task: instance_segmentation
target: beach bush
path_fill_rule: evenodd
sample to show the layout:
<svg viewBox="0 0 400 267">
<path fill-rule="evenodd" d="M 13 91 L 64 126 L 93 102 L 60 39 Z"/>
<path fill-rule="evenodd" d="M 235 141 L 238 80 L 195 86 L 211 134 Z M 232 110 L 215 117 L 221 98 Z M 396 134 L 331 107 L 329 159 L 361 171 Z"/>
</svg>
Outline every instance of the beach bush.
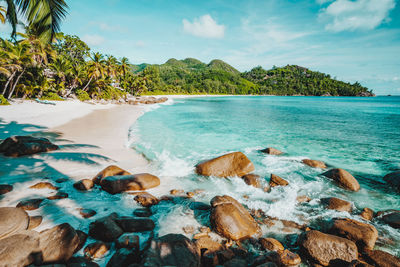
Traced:
<svg viewBox="0 0 400 267">
<path fill-rule="evenodd" d="M 41 100 L 46 100 L 59 101 L 63 101 L 64 99 L 60 97 L 57 93 L 51 92 L 46 92 L 41 98 Z"/>
<path fill-rule="evenodd" d="M 84 101 L 91 100 L 90 96 L 89 95 L 86 91 L 79 89 L 76 91 L 76 95 L 79 100 L 83 102 Z"/>
<path fill-rule="evenodd" d="M 10 105 L 10 104 L 6 98 L 4 96 L 0 94 L 0 105 Z"/>
</svg>

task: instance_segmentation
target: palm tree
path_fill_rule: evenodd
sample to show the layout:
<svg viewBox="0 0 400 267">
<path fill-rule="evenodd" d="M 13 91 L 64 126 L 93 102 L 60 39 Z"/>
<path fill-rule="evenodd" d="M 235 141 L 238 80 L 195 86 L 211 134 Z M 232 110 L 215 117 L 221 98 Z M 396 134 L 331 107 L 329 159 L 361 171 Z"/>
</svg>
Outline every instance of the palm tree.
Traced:
<svg viewBox="0 0 400 267">
<path fill-rule="evenodd" d="M 66 16 L 68 7 L 64 0 L 5 0 L 7 4 L 6 20 L 12 25 L 12 37 L 15 38 L 16 34 L 16 29 L 18 22 L 17 14 L 21 14 L 27 21 L 29 25 L 35 25 L 35 26 L 42 37 L 48 42 L 52 42 L 56 34 L 60 29 L 61 20 Z"/>
<path fill-rule="evenodd" d="M 125 78 L 127 73 L 129 72 L 130 66 L 128 58 L 124 57 L 123 57 L 120 62 L 119 67 L 120 74 L 122 75 L 122 78 Z"/>
<path fill-rule="evenodd" d="M 71 85 L 67 92 L 62 96 L 66 97 L 69 96 L 73 90 L 77 88 L 78 86 L 83 84 L 83 81 L 86 76 L 86 70 L 84 65 L 76 65 L 78 66 L 73 66 L 70 71 L 70 73 L 72 77 Z"/>
<path fill-rule="evenodd" d="M 88 63 L 88 69 L 87 69 L 89 80 L 85 87 L 82 89 L 87 92 L 87 88 L 93 79 L 97 80 L 101 77 L 104 78 L 105 70 L 105 65 L 104 67 L 105 62 L 104 57 L 103 55 L 97 52 L 92 54 L 91 59 Z"/>
<path fill-rule="evenodd" d="M 6 15 L 5 15 L 7 11 L 4 7 L 0 6 L 0 22 L 4 24 L 5 24 L 6 20 Z"/>
<path fill-rule="evenodd" d="M 117 67 L 118 63 L 117 59 L 113 56 L 112 55 L 108 55 L 105 61 L 106 68 L 106 72 L 108 76 L 112 77 L 116 77 L 117 75 Z"/>
<path fill-rule="evenodd" d="M 67 76 L 71 74 L 72 67 L 70 62 L 61 57 L 57 57 L 51 64 L 49 64 L 50 69 L 53 70 L 57 86 L 61 83 L 64 82 L 65 84 L 67 77 Z"/>
</svg>

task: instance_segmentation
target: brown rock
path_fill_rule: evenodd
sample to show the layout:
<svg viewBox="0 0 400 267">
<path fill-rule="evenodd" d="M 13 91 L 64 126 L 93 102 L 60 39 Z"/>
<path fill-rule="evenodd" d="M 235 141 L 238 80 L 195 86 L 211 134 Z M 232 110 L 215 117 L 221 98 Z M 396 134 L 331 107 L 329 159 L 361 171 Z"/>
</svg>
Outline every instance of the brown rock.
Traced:
<svg viewBox="0 0 400 267">
<path fill-rule="evenodd" d="M 382 217 L 383 221 L 388 224 L 392 227 L 398 229 L 400 228 L 400 212 L 395 212 L 387 214 Z"/>
<path fill-rule="evenodd" d="M 190 198 L 194 197 L 195 193 L 190 191 L 188 192 L 186 192 L 186 196 L 189 198 Z"/>
<path fill-rule="evenodd" d="M 212 253 L 215 252 L 223 250 L 223 246 L 219 243 L 213 240 L 208 236 L 204 236 L 199 238 L 195 241 L 196 246 L 201 250 L 203 249 L 207 249 L 207 251 Z"/>
<path fill-rule="evenodd" d="M 78 230 L 76 230 L 77 236 L 78 234 L 79 241 L 78 245 L 74 252 L 75 253 L 82 249 L 85 244 L 88 237 L 88 236 L 85 232 Z"/>
<path fill-rule="evenodd" d="M 89 224 L 89 235 L 94 238 L 105 242 L 110 242 L 115 240 L 120 236 L 122 235 L 124 231 L 121 228 L 115 221 L 118 216 L 116 213 L 114 213 L 110 215 L 99 219 Z"/>
<path fill-rule="evenodd" d="M 41 216 L 30 216 L 29 219 L 29 224 L 28 229 L 30 230 L 35 228 L 39 226 L 41 223 L 43 219 L 43 217 Z"/>
<path fill-rule="evenodd" d="M 80 214 L 83 218 L 87 219 L 86 218 L 94 217 L 93 216 L 97 214 L 98 213 L 94 210 L 90 209 L 85 209 L 81 208 L 82 209 L 79 209 Z"/>
<path fill-rule="evenodd" d="M 126 233 L 119 237 L 117 241 L 115 242 L 117 248 L 123 248 L 134 249 L 139 250 L 140 247 L 139 236 L 134 234 L 128 233 Z"/>
<path fill-rule="evenodd" d="M 118 218 L 115 220 L 118 225 L 122 228 L 124 232 L 137 232 L 150 231 L 154 229 L 155 227 L 154 221 L 148 218 L 138 218 L 124 217 L 120 217 L 122 218 Z"/>
<path fill-rule="evenodd" d="M 4 184 L 0 184 L 0 195 L 2 195 L 12 191 L 13 190 L 13 186 L 11 185 Z"/>
<path fill-rule="evenodd" d="M 271 147 L 267 148 L 266 148 L 262 150 L 260 150 L 260 152 L 272 155 L 279 155 L 283 154 L 283 152 Z"/>
<path fill-rule="evenodd" d="M 28 188 L 35 189 L 45 189 L 58 190 L 59 188 L 48 182 L 40 182 L 33 185 Z"/>
<path fill-rule="evenodd" d="M 212 225 L 214 230 L 223 236 L 229 239 L 236 240 L 240 240 L 249 238 L 260 234 L 260 227 L 247 210 L 237 201 L 231 197 L 225 195 L 223 196 L 218 196 L 214 197 L 211 201 L 212 211 L 211 209 L 210 221 Z"/>
<path fill-rule="evenodd" d="M 302 196 L 297 196 L 296 200 L 298 201 L 296 202 L 302 203 L 306 202 L 310 202 L 311 200 L 311 198 L 305 195 L 300 195 Z"/>
<path fill-rule="evenodd" d="M 271 187 L 282 186 L 287 186 L 289 183 L 284 179 L 274 174 L 271 174 L 270 183 L 269 183 Z"/>
<path fill-rule="evenodd" d="M 200 175 L 208 176 L 227 177 L 239 176 L 240 177 L 246 175 L 254 170 L 254 166 L 252 162 L 241 152 L 233 152 L 198 164 L 196 167 L 196 173 Z"/>
<path fill-rule="evenodd" d="M 200 252 L 194 243 L 183 235 L 177 234 L 169 234 L 161 237 L 157 240 L 152 241 L 150 248 L 146 253 L 142 262 L 144 266 L 168 266 L 191 267 L 200 267 Z"/>
<path fill-rule="evenodd" d="M 30 136 L 13 136 L 4 140 L 0 145 L 0 153 L 4 153 L 4 156 L 13 157 L 19 157 L 24 155 L 28 155 L 56 150 L 59 149 L 57 145 L 51 143 L 48 139 L 44 138 L 37 138 Z"/>
<path fill-rule="evenodd" d="M 371 264 L 375 266 L 382 267 L 400 267 L 400 258 L 397 257 L 386 252 L 379 250 L 365 250 L 363 255 L 366 260 Z"/>
<path fill-rule="evenodd" d="M 44 199 L 28 199 L 30 200 L 25 200 L 18 203 L 16 207 L 19 208 L 21 208 L 25 210 L 33 210 L 38 209 L 40 205 Z"/>
<path fill-rule="evenodd" d="M 170 189 L 170 194 L 173 195 L 183 195 L 184 194 L 184 190 L 180 189 L 172 189 L 171 191 Z"/>
<path fill-rule="evenodd" d="M 94 182 L 92 180 L 88 179 L 83 179 L 73 184 L 73 187 L 78 190 L 83 191 L 87 191 L 94 187 Z"/>
<path fill-rule="evenodd" d="M 400 191 L 400 171 L 395 171 L 397 172 L 390 173 L 384 176 L 383 179 L 385 181 L 396 190 Z"/>
<path fill-rule="evenodd" d="M 159 203 L 159 199 L 149 193 L 145 192 L 138 192 L 133 194 L 136 195 L 134 198 L 135 201 L 144 207 L 150 207 Z"/>
<path fill-rule="evenodd" d="M 235 258 L 230 260 L 223 264 L 225 265 L 222 266 L 227 267 L 246 267 L 248 266 L 246 261 L 243 259 L 237 258 Z"/>
<path fill-rule="evenodd" d="M 37 233 L 36 235 L 28 233 L 20 233 L 12 236 L 9 236 L 0 240 L 0 260 L 1 258 L 0 266 L 8 267 L 21 266 L 26 266 L 33 263 L 41 264 L 41 251 L 39 245 L 39 239 Z"/>
<path fill-rule="evenodd" d="M 279 261 L 281 266 L 297 266 L 301 263 L 301 259 L 299 255 L 290 251 L 286 249 L 281 253 L 280 254 L 280 261 Z"/>
<path fill-rule="evenodd" d="M 132 174 L 122 169 L 117 166 L 113 165 L 107 167 L 97 174 L 92 180 L 95 184 L 99 184 L 102 179 L 109 176 L 126 175 L 128 175 Z"/>
<path fill-rule="evenodd" d="M 327 209 L 331 209 L 333 210 L 351 212 L 352 210 L 352 206 L 350 202 L 338 198 L 332 197 L 328 198 L 323 198 L 322 197 L 321 202 Z"/>
<path fill-rule="evenodd" d="M 84 252 L 85 257 L 93 259 L 96 258 L 100 258 L 102 257 L 109 251 L 110 247 L 108 244 L 100 241 L 97 241 L 97 242 L 89 244 L 89 245 L 85 247 Z"/>
<path fill-rule="evenodd" d="M 302 162 L 307 165 L 314 168 L 320 168 L 322 169 L 327 168 L 326 164 L 324 162 L 316 160 L 307 159 L 303 159 Z"/>
<path fill-rule="evenodd" d="M 184 233 L 189 234 L 193 234 L 195 230 L 194 226 L 188 225 L 183 227 L 182 226 L 182 231 L 183 229 Z"/>
<path fill-rule="evenodd" d="M 315 230 L 311 230 L 306 232 L 301 235 L 298 241 L 301 250 L 304 255 L 309 258 L 324 266 L 328 266 L 331 261 L 338 260 L 343 260 L 347 262 L 350 262 L 358 258 L 358 251 L 357 247 L 354 242 L 347 239 L 332 235 L 326 234 L 320 232 Z"/>
<path fill-rule="evenodd" d="M 271 238 L 261 238 L 259 241 L 261 245 L 264 250 L 275 251 L 279 253 L 283 252 L 284 251 L 284 247 L 283 246 L 278 240 Z"/>
<path fill-rule="evenodd" d="M 113 194 L 120 193 L 126 191 L 133 191 L 144 190 L 156 187 L 160 184 L 160 179 L 156 176 L 146 173 L 131 175 L 115 176 L 110 176 L 106 177 L 101 180 L 100 184 L 103 190 L 107 191 L 108 193 Z"/>
<path fill-rule="evenodd" d="M 261 188 L 261 185 L 260 176 L 255 174 L 249 174 L 242 176 L 242 178 L 247 185 L 250 185 L 257 188 Z"/>
<path fill-rule="evenodd" d="M 335 181 L 342 187 L 349 190 L 353 191 L 357 191 L 361 188 L 358 182 L 351 174 L 346 171 L 342 169 L 333 169 L 321 174 Z"/>
<path fill-rule="evenodd" d="M 52 200 L 56 200 L 61 199 L 68 198 L 68 194 L 64 192 L 58 191 L 55 195 L 47 197 L 47 199 Z"/>
<path fill-rule="evenodd" d="M 72 256 L 78 246 L 80 241 L 77 232 L 67 223 L 65 223 L 43 231 L 39 233 L 40 243 L 40 247 L 42 251 L 43 262 L 46 263 L 57 262 L 61 262 L 68 261 Z"/>
<path fill-rule="evenodd" d="M 378 233 L 374 226 L 354 220 L 350 219 L 335 219 L 333 225 L 329 232 L 336 235 L 343 237 L 355 242 L 360 250 L 367 249 L 373 249 L 376 241 L 378 237 Z"/>
<path fill-rule="evenodd" d="M 28 215 L 23 209 L 11 207 L 1 207 L 0 210 L 0 239 L 3 239 L 9 236 L 15 235 L 15 234 L 24 230 L 28 229 L 29 222 L 29 218 Z"/>
<path fill-rule="evenodd" d="M 203 233 L 210 233 L 211 231 L 211 229 L 209 227 L 205 226 L 201 226 L 199 229 L 200 232 Z"/>
<path fill-rule="evenodd" d="M 366 220 L 370 221 L 372 220 L 374 216 L 374 212 L 373 210 L 368 208 L 364 208 L 361 214 L 359 215 Z"/>
</svg>

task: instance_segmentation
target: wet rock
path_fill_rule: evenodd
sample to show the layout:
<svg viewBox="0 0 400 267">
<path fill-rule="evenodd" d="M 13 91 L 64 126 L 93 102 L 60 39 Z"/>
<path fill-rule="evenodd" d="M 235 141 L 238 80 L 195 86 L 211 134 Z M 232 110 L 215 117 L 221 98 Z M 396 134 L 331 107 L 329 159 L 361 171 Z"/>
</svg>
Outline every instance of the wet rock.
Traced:
<svg viewBox="0 0 400 267">
<path fill-rule="evenodd" d="M 311 230 L 304 233 L 300 236 L 298 241 L 301 251 L 305 256 L 318 263 L 324 266 L 328 266 L 331 261 L 339 259 L 348 262 L 358 259 L 358 251 L 357 247 L 355 243 L 347 239 L 332 235 L 326 234 L 320 232 L 315 230 Z"/>
<path fill-rule="evenodd" d="M 13 190 L 13 186 L 12 185 L 4 184 L 0 184 L 0 195 L 2 195 L 12 191 Z"/>
<path fill-rule="evenodd" d="M 73 187 L 78 190 L 83 191 L 87 191 L 94 187 L 94 182 L 92 180 L 88 179 L 83 179 L 73 184 Z"/>
<path fill-rule="evenodd" d="M 30 200 L 25 200 L 18 203 L 16 207 L 19 208 L 21 208 L 25 210 L 33 210 L 38 209 L 40 205 L 43 201 L 45 199 L 28 199 Z"/>
<path fill-rule="evenodd" d="M 368 208 L 364 208 L 360 215 L 360 216 L 366 220 L 370 221 L 372 220 L 374 216 L 374 212 L 373 210 Z"/>
<path fill-rule="evenodd" d="M 261 185 L 260 176 L 255 174 L 249 174 L 242 176 L 242 178 L 247 185 L 250 185 L 257 188 L 261 188 Z"/>
<path fill-rule="evenodd" d="M 137 217 L 150 217 L 152 214 L 151 210 L 146 208 L 140 208 L 142 209 L 137 209 L 133 211 L 133 215 Z"/>
<path fill-rule="evenodd" d="M 326 164 L 324 162 L 316 160 L 307 159 L 303 159 L 302 162 L 303 163 L 311 167 L 316 168 L 320 168 L 322 169 L 327 168 Z"/>
<path fill-rule="evenodd" d="M 262 150 L 260 150 L 260 152 L 265 153 L 271 155 L 279 155 L 283 154 L 283 152 L 271 147 L 267 148 L 266 148 Z"/>
<path fill-rule="evenodd" d="M 80 215 L 84 218 L 88 218 L 92 217 L 98 213 L 94 210 L 90 209 L 85 209 L 81 208 L 79 211 Z"/>
<path fill-rule="evenodd" d="M 52 143 L 46 138 L 37 138 L 30 136 L 13 136 L 4 140 L 0 145 L 0 153 L 4 153 L 4 156 L 13 157 L 19 157 L 24 155 L 28 155 L 56 150 L 58 149 L 58 146 Z"/>
<path fill-rule="evenodd" d="M 301 259 L 299 255 L 290 251 L 286 249 L 281 253 L 278 254 L 280 255 L 279 262 L 281 266 L 297 266 L 301 263 Z"/>
<path fill-rule="evenodd" d="M 302 196 L 297 196 L 296 200 L 298 201 L 296 202 L 302 203 L 306 202 L 310 202 L 311 200 L 311 198 L 305 195 L 300 195 Z"/>
<path fill-rule="evenodd" d="M 58 178 L 56 181 L 56 183 L 63 183 L 68 181 L 70 179 L 66 178 Z"/>
<path fill-rule="evenodd" d="M 184 190 L 180 189 L 172 189 L 171 191 L 170 189 L 170 194 L 173 195 L 183 195 L 184 194 Z"/>
<path fill-rule="evenodd" d="M 196 239 L 195 243 L 196 245 L 200 250 L 205 249 L 209 252 L 215 252 L 223 250 L 223 246 L 219 243 L 213 240 L 207 235 L 206 235 Z"/>
<path fill-rule="evenodd" d="M 283 252 L 284 251 L 284 247 L 283 246 L 278 240 L 271 238 L 261 238 L 259 241 L 261 245 L 264 250 L 275 251 L 279 253 Z"/>
<path fill-rule="evenodd" d="M 111 258 L 107 264 L 106 267 L 111 267 L 122 266 L 120 267 L 130 266 L 130 264 L 139 263 L 140 261 L 140 253 L 139 251 L 130 249 L 122 248 L 123 249 L 118 249 Z"/>
<path fill-rule="evenodd" d="M 121 218 L 117 218 L 116 221 L 118 225 L 122 228 L 124 232 L 137 232 L 150 231 L 154 229 L 155 227 L 154 221 L 148 218 L 137 218 L 123 217 Z"/>
<path fill-rule="evenodd" d="M 115 194 L 120 193 L 126 191 L 133 191 L 144 190 L 156 187 L 160 184 L 160 179 L 156 176 L 146 173 L 131 175 L 115 176 L 109 176 L 102 179 L 100 183 L 102 189 L 106 191 L 111 194 Z"/>
<path fill-rule="evenodd" d="M 110 242 L 115 240 L 120 236 L 122 235 L 124 231 L 121 228 L 115 221 L 115 219 L 119 216 L 115 213 L 114 213 L 110 215 L 99 219 L 89 224 L 89 235 L 94 238 L 105 242 Z"/>
<path fill-rule="evenodd" d="M 269 183 L 271 187 L 282 186 L 287 186 L 289 183 L 284 179 L 274 174 L 271 174 L 270 181 Z"/>
<path fill-rule="evenodd" d="M 223 266 L 226 267 L 247 267 L 247 263 L 246 261 L 242 259 L 235 258 L 233 259 L 232 259 L 226 262 Z"/>
<path fill-rule="evenodd" d="M 210 233 L 211 231 L 211 229 L 209 227 L 205 226 L 201 226 L 199 229 L 200 232 L 203 233 Z"/>
<path fill-rule="evenodd" d="M 352 206 L 350 202 L 338 198 L 332 197 L 328 198 L 322 198 L 321 200 L 321 204 L 323 204 L 327 209 L 331 209 L 333 210 L 351 212 L 352 210 Z"/>
<path fill-rule="evenodd" d="M 145 192 L 138 192 L 136 193 L 132 193 L 135 195 L 134 200 L 142 206 L 145 207 L 150 207 L 159 203 L 159 199 L 149 193 Z"/>
<path fill-rule="evenodd" d="M 126 175 L 130 175 L 132 174 L 124 170 L 119 167 L 114 165 L 110 165 L 97 174 L 92 180 L 95 184 L 99 184 L 102 179 L 109 176 Z"/>
<path fill-rule="evenodd" d="M 390 209 L 386 210 L 378 211 L 375 216 L 376 217 L 380 217 L 390 213 L 399 212 L 400 212 L 400 210 Z"/>
<path fill-rule="evenodd" d="M 193 234 L 195 230 L 194 226 L 189 225 L 187 226 L 182 227 L 182 230 L 187 234 Z"/>
<path fill-rule="evenodd" d="M 41 264 L 41 250 L 39 246 L 39 238 L 37 234 L 25 233 L 15 234 L 15 235 L 0 239 L 0 260 L 1 258 L 0 266 L 10 267 L 17 266 L 26 266 L 33 263 Z"/>
<path fill-rule="evenodd" d="M 134 234 L 128 233 L 126 233 L 119 237 L 117 241 L 115 242 L 116 246 L 116 248 L 123 248 L 134 249 L 139 250 L 140 246 L 139 240 L 139 236 Z"/>
<path fill-rule="evenodd" d="M 373 266 L 386 267 L 400 267 L 400 258 L 397 257 L 386 252 L 379 250 L 366 250 L 363 255 L 367 262 L 373 265 Z"/>
<path fill-rule="evenodd" d="M 43 217 L 41 216 L 30 216 L 29 218 L 29 222 L 28 229 L 30 230 L 35 228 L 39 226 L 41 223 L 43 219 Z"/>
<path fill-rule="evenodd" d="M 211 209 L 210 221 L 212 226 L 214 230 L 223 236 L 229 239 L 236 240 L 240 240 L 249 238 L 260 234 L 260 227 L 247 210 L 237 201 L 231 197 L 225 195 L 223 196 L 218 196 L 214 197 L 211 201 L 212 211 Z"/>
<path fill-rule="evenodd" d="M 400 191 L 400 171 L 395 171 L 397 172 L 390 173 L 384 176 L 383 179 L 385 181 L 391 186 L 395 189 L 399 191 Z"/>
<path fill-rule="evenodd" d="M 96 258 L 100 258 L 104 256 L 109 250 L 110 249 L 110 245 L 106 243 L 99 241 L 97 241 L 97 242 L 89 244 L 89 245 L 85 247 L 84 252 L 85 257 L 93 259 Z"/>
<path fill-rule="evenodd" d="M 72 257 L 67 263 L 67 267 L 99 267 L 99 265 L 97 263 L 93 262 L 90 260 L 84 257 Z"/>
<path fill-rule="evenodd" d="M 392 227 L 398 229 L 400 228 L 400 212 L 395 212 L 387 214 L 382 217 L 383 221 L 388 224 Z"/>
<path fill-rule="evenodd" d="M 195 193 L 190 191 L 188 192 L 186 192 L 186 196 L 189 198 L 190 198 L 194 197 Z"/>
<path fill-rule="evenodd" d="M 359 250 L 368 249 L 373 249 L 376 241 L 378 237 L 378 233 L 374 226 L 351 219 L 335 219 L 333 225 L 329 231 L 332 234 L 340 236 L 348 239 L 356 243 L 359 249 Z"/>
<path fill-rule="evenodd" d="M 246 175 L 254 170 L 254 166 L 252 162 L 241 152 L 234 152 L 203 162 L 196 165 L 196 173 L 200 175 L 208 176 L 227 177 L 239 176 L 240 177 Z"/>
<path fill-rule="evenodd" d="M 74 229 L 67 223 L 65 223 L 43 231 L 39 233 L 40 243 L 40 247 L 42 251 L 43 263 L 59 262 L 63 262 L 67 261 L 71 258 L 79 244 L 80 240 L 78 235 Z"/>
<path fill-rule="evenodd" d="M 2 239 L 15 234 L 24 230 L 28 229 L 29 221 L 29 217 L 28 215 L 23 209 L 11 207 L 1 207 L 0 210 L 0 239 Z"/>
<path fill-rule="evenodd" d="M 78 245 L 74 252 L 75 253 L 82 249 L 85 244 L 88 237 L 88 235 L 84 232 L 80 230 L 76 230 L 77 236 L 78 234 L 79 241 Z"/>
<path fill-rule="evenodd" d="M 321 174 L 323 175 L 331 179 L 332 179 L 339 184 L 339 186 L 352 191 L 357 191 L 361 188 L 358 182 L 350 173 L 345 170 L 341 169 L 333 169 Z"/>
<path fill-rule="evenodd" d="M 43 189 L 58 190 L 59 188 L 48 182 L 38 182 L 40 183 L 36 183 L 36 184 L 29 187 L 31 189 Z"/>
<path fill-rule="evenodd" d="M 55 195 L 47 197 L 47 199 L 52 200 L 57 200 L 61 199 L 68 198 L 69 195 L 67 193 L 59 191 L 59 193 L 58 191 Z"/>
<path fill-rule="evenodd" d="M 146 253 L 145 258 L 143 262 L 144 266 L 168 266 L 191 267 L 200 267 L 200 251 L 193 242 L 183 235 L 179 234 L 169 234 L 161 237 L 157 240 L 153 240 L 149 249 Z"/>
</svg>

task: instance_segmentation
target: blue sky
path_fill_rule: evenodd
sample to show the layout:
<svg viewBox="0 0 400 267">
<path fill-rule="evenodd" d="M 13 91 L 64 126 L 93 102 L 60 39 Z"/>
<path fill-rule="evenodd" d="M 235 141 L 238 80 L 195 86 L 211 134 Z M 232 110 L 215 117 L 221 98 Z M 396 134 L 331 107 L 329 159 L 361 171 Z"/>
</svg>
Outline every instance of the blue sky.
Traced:
<svg viewBox="0 0 400 267">
<path fill-rule="evenodd" d="M 400 4 L 398 0 L 268 0 L 128 0 L 66 0 L 70 7 L 69 13 L 61 28 L 65 33 L 77 35 L 88 43 L 93 50 L 119 57 L 126 56 L 133 63 L 163 63 L 171 57 L 179 59 L 194 57 L 206 62 L 216 58 L 224 60 L 241 71 L 248 70 L 258 65 L 268 68 L 290 64 L 296 64 L 331 74 L 341 80 L 353 82 L 358 81 L 372 89 L 378 94 L 400 94 Z"/>
</svg>

